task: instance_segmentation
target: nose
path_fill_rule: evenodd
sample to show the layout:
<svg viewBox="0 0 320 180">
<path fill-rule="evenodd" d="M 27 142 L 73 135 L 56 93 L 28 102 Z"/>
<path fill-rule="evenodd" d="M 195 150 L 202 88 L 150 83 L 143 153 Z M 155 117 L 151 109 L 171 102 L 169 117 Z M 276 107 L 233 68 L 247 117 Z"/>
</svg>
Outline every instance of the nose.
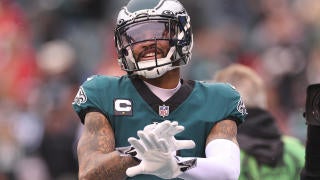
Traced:
<svg viewBox="0 0 320 180">
<path fill-rule="evenodd" d="M 151 40 L 146 40 L 141 42 L 137 44 L 135 44 L 139 47 L 144 49 L 152 47 L 156 47 L 156 40 L 149 39 Z"/>
</svg>

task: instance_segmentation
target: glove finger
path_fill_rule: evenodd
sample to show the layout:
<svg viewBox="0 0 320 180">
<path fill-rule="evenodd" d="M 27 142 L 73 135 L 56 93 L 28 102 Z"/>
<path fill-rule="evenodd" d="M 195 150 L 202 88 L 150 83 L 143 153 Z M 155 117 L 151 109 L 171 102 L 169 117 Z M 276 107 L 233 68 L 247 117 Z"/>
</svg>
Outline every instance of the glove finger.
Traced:
<svg viewBox="0 0 320 180">
<path fill-rule="evenodd" d="M 179 125 L 177 126 L 170 126 L 172 127 L 168 128 L 168 132 L 166 133 L 170 136 L 173 136 L 183 131 L 184 131 L 185 127 L 184 129 L 184 126 Z"/>
<path fill-rule="evenodd" d="M 178 122 L 176 121 L 172 121 L 170 124 L 170 128 L 176 128 L 174 127 L 178 126 Z"/>
<path fill-rule="evenodd" d="M 142 164 L 139 165 L 135 166 L 134 166 L 127 169 L 126 172 L 127 176 L 131 177 L 135 176 L 139 174 L 143 174 L 144 172 Z"/>
<path fill-rule="evenodd" d="M 171 125 L 171 122 L 167 120 L 166 120 L 162 122 L 157 124 L 157 125 L 153 131 L 156 136 L 161 137 L 164 132 L 166 132 Z"/>
<path fill-rule="evenodd" d="M 161 145 L 159 144 L 159 140 L 157 136 L 153 133 L 150 133 L 149 135 L 150 143 L 151 141 L 154 147 L 155 148 L 161 151 L 163 151 L 163 149 Z"/>
<path fill-rule="evenodd" d="M 167 153 L 169 152 L 169 147 L 168 142 L 164 139 L 160 139 L 158 142 L 158 143 L 160 147 L 162 152 Z"/>
<path fill-rule="evenodd" d="M 168 129 L 171 129 L 177 127 L 179 125 L 177 121 L 172 121 L 172 123 L 171 121 Z"/>
<path fill-rule="evenodd" d="M 158 123 L 157 122 L 153 122 L 153 123 L 148 125 L 144 127 L 143 131 L 147 131 L 150 132 L 156 127 Z"/>
<path fill-rule="evenodd" d="M 169 127 L 165 129 L 162 133 L 162 137 L 166 137 L 173 136 L 183 131 L 184 130 L 184 126 L 179 125 L 177 121 L 172 121 L 174 122 L 171 122 Z"/>
<path fill-rule="evenodd" d="M 175 131 L 174 130 L 174 128 L 175 130 L 178 125 L 178 122 L 176 121 L 174 121 L 170 123 L 169 127 L 164 130 L 163 133 L 164 134 L 170 135 L 173 134 L 169 132 Z"/>
<path fill-rule="evenodd" d="M 144 145 L 147 150 L 149 150 L 156 149 L 156 143 L 150 139 L 150 134 L 146 134 L 146 133 L 142 131 L 138 131 L 138 135 L 140 138 L 140 139 Z"/>
<path fill-rule="evenodd" d="M 184 149 L 191 149 L 195 147 L 195 142 L 192 140 L 178 140 L 174 143 L 176 143 L 176 148 L 177 150 Z"/>
<path fill-rule="evenodd" d="M 143 146 L 142 142 L 141 142 L 137 139 L 133 137 L 129 137 L 131 138 L 128 138 L 128 142 L 135 148 L 138 153 L 144 154 L 146 151 L 145 147 Z"/>
</svg>

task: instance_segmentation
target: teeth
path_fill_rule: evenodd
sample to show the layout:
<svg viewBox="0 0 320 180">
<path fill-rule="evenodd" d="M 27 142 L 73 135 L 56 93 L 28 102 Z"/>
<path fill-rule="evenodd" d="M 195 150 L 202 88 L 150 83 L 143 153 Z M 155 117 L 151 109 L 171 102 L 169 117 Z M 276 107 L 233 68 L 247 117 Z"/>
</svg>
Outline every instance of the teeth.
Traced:
<svg viewBox="0 0 320 180">
<path fill-rule="evenodd" d="M 155 53 L 148 53 L 144 56 L 146 57 L 155 56 Z"/>
</svg>

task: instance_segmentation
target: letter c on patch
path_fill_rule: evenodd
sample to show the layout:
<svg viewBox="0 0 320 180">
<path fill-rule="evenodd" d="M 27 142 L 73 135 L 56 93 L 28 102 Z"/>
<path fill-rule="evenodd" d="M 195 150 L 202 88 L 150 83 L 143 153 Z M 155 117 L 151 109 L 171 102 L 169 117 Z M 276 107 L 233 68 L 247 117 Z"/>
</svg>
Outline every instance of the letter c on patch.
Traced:
<svg viewBox="0 0 320 180">
<path fill-rule="evenodd" d="M 132 115 L 132 102 L 130 100 L 124 99 L 116 99 L 114 102 L 114 111 L 115 115 Z"/>
</svg>

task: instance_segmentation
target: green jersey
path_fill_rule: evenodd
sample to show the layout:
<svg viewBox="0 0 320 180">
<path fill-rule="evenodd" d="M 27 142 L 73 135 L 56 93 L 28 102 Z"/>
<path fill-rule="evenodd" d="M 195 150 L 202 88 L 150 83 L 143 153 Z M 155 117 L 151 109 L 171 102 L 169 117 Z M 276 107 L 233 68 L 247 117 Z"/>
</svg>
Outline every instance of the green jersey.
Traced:
<svg viewBox="0 0 320 180">
<path fill-rule="evenodd" d="M 98 111 L 105 115 L 112 127 L 115 135 L 115 139 L 116 147 L 122 147 L 131 145 L 127 141 L 129 137 L 137 137 L 137 131 L 154 122 L 161 122 L 165 120 L 176 121 L 181 125 L 185 127 L 185 130 L 174 137 L 179 140 L 193 140 L 196 144 L 195 149 L 179 150 L 178 155 L 184 157 L 205 157 L 205 147 L 207 137 L 212 127 L 219 121 L 226 119 L 230 119 L 234 120 L 239 124 L 243 121 L 246 114 L 246 110 L 238 92 L 231 85 L 224 83 L 206 83 L 198 81 L 187 81 L 181 80 L 181 88 L 170 98 L 164 102 L 154 95 L 141 79 L 134 76 L 113 77 L 96 75 L 87 79 L 81 86 L 73 103 L 73 108 L 78 114 L 83 124 L 86 113 L 92 111 Z M 139 175 L 129 179 L 160 179 L 154 176 Z"/>
</svg>

